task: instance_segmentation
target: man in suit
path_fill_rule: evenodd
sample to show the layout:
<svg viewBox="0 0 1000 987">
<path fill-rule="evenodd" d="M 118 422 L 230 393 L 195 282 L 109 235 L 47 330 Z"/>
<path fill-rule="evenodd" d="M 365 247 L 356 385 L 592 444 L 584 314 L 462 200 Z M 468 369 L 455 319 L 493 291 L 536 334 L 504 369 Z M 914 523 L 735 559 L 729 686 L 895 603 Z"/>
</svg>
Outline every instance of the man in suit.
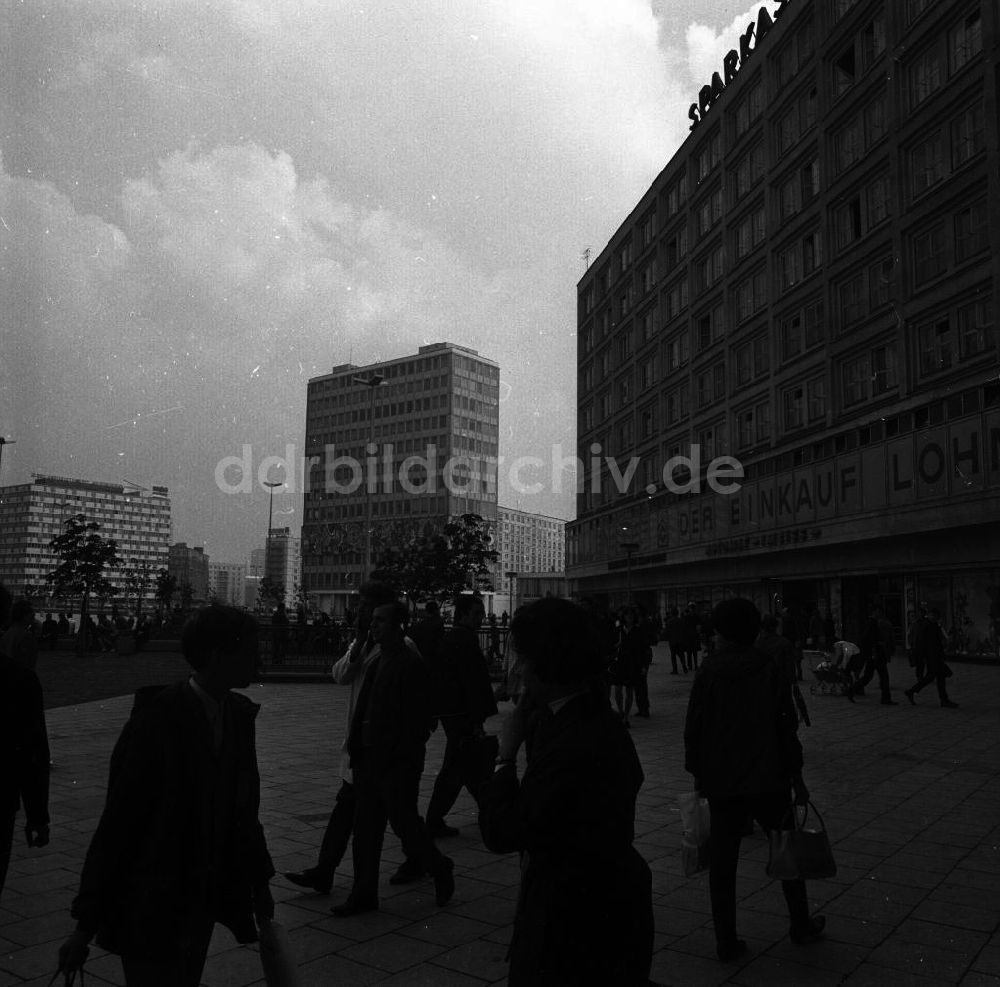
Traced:
<svg viewBox="0 0 1000 987">
<path fill-rule="evenodd" d="M 226 924 L 240 944 L 258 940 L 257 925 L 273 917 L 274 906 L 268 883 L 274 871 L 259 818 L 260 784 L 255 745 L 255 719 L 260 707 L 231 689 L 249 686 L 258 654 L 258 625 L 250 616 L 232 607 L 214 605 L 198 611 L 184 627 L 181 638 L 183 654 L 195 673 L 185 682 L 139 689 L 131 715 L 113 751 L 105 806 L 84 863 L 79 892 L 71 908 L 78 927 L 59 951 L 59 969 L 68 973 L 83 965 L 90 939 L 121 956 L 125 983 L 132 987 L 198 987 L 215 922 Z"/>
<path fill-rule="evenodd" d="M 739 848 L 749 818 L 755 818 L 765 830 L 779 829 L 792 809 L 792 791 L 795 804 L 806 805 L 810 797 L 802 778 L 802 754 L 787 676 L 769 655 L 753 647 L 761 626 L 761 616 L 750 600 L 735 598 L 717 604 L 712 614 L 716 650 L 707 658 L 693 683 L 684 731 L 686 768 L 694 777 L 695 788 L 708 798 L 711 815 L 711 856 L 709 884 L 718 959 L 725 961 L 738 959 L 748 947 L 736 934 L 736 877 Z M 799 945 L 821 937 L 826 920 L 810 917 L 804 881 L 782 881 L 790 922 L 790 938 Z"/>
<path fill-rule="evenodd" d="M 443 763 L 435 782 L 426 815 L 426 826 L 432 837 L 458 836 L 458 829 L 445 824 L 446 817 L 464 784 L 474 799 L 491 771 L 495 749 L 490 754 L 488 764 L 484 766 L 476 754 L 487 748 L 483 721 L 497 713 L 488 666 L 479 644 L 478 633 L 486 614 L 482 598 L 471 594 L 462 594 L 455 599 L 453 627 L 445 635 L 438 654 L 436 682 L 437 690 L 433 711 L 440 720 L 447 739 Z"/>
<path fill-rule="evenodd" d="M 24 833 L 28 847 L 45 847 L 49 840 L 48 791 L 49 787 L 49 751 L 41 685 L 35 672 L 4 652 L 0 644 L 0 895 L 3 890 L 10 859 L 18 809 L 23 806 L 26 818 Z M 11 606 L 11 594 L 0 584 L 0 629 L 5 625 Z"/>
<path fill-rule="evenodd" d="M 653 922 L 650 868 L 633 847 L 635 803 L 644 776 L 632 741 L 621 719 L 612 712 L 601 680 L 605 660 L 596 622 L 584 608 L 564 599 L 544 598 L 521 608 L 512 620 L 511 633 L 526 692 L 503 726 L 495 773 L 481 792 L 479 822 L 485 845 L 496 853 L 522 852 L 522 878 L 510 954 L 509 985 L 521 987 L 647 987 L 652 957 Z M 517 779 L 517 756 L 522 743 L 530 744 L 523 778 Z"/>
<path fill-rule="evenodd" d="M 335 916 L 345 917 L 377 909 L 379 865 L 386 824 L 390 823 L 402 843 L 405 856 L 433 875 L 437 905 L 446 905 L 454 893 L 453 862 L 438 851 L 417 811 L 420 776 L 423 770 L 430 715 L 428 672 L 421 657 L 405 643 L 407 611 L 399 602 L 377 606 L 372 613 L 371 634 L 381 653 L 367 667 L 351 723 L 348 746 L 355 790 L 353 850 L 354 883 L 347 900 L 331 909 Z"/>
</svg>

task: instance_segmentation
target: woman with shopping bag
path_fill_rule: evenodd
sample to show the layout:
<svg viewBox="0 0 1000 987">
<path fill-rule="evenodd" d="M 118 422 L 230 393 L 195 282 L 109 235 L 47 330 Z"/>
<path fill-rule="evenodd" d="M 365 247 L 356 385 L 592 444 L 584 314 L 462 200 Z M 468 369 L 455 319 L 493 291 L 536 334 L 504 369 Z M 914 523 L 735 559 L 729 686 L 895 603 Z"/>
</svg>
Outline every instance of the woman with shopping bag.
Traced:
<svg viewBox="0 0 1000 987">
<path fill-rule="evenodd" d="M 718 603 L 712 614 L 715 650 L 703 664 L 693 683 L 685 727 L 686 769 L 694 776 L 695 788 L 709 800 L 711 846 L 709 882 L 718 957 L 725 962 L 737 959 L 746 952 L 747 944 L 736 935 L 735 881 L 740 844 L 748 818 L 755 818 L 766 831 L 780 830 L 792 804 L 808 804 L 809 794 L 802 777 L 802 750 L 797 734 L 797 718 L 786 681 L 772 658 L 752 646 L 761 628 L 761 614 L 750 600 L 735 598 Z M 826 919 L 810 917 L 804 880 L 781 881 L 790 919 L 789 934 L 796 945 L 820 939 Z"/>
</svg>

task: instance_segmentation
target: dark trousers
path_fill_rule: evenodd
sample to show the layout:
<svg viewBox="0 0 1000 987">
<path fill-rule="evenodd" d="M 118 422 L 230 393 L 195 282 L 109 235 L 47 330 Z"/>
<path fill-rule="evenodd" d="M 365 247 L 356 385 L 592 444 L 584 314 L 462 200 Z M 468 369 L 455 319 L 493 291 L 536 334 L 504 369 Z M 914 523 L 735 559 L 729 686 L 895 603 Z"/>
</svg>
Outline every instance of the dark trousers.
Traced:
<svg viewBox="0 0 1000 987">
<path fill-rule="evenodd" d="M 2 896 L 11 856 L 17 811 L 16 803 L 9 808 L 0 808 L 0 896 Z"/>
<path fill-rule="evenodd" d="M 316 876 L 321 882 L 332 881 L 336 869 L 345 855 L 353 829 L 355 809 L 355 801 L 354 786 L 345 780 L 337 794 L 334 807 L 330 815 L 322 841 L 317 864 L 314 870 Z"/>
<path fill-rule="evenodd" d="M 208 917 L 191 919 L 181 931 L 177 940 L 173 941 L 160 952 L 153 954 L 123 952 L 121 958 L 126 987 L 199 987 L 214 926 L 214 920 Z"/>
<path fill-rule="evenodd" d="M 748 819 L 756 819 L 765 831 L 781 828 L 788 815 L 790 796 L 780 793 L 709 799 L 711 818 L 711 841 L 709 883 L 713 920 L 717 942 L 720 947 L 730 946 L 737 940 L 736 923 L 736 876 L 740 845 L 747 828 Z M 809 922 L 808 900 L 804 881 L 782 881 L 782 888 L 788 908 L 791 928 L 803 929 Z"/>
<path fill-rule="evenodd" d="M 864 672 L 856 684 L 862 688 L 868 685 L 877 673 L 879 686 L 882 700 L 891 698 L 887 664 L 887 660 L 881 649 L 876 649 L 865 659 Z"/>
<path fill-rule="evenodd" d="M 474 776 L 470 769 L 469 758 L 465 756 L 469 745 L 474 742 L 474 728 L 467 716 L 442 716 L 440 720 L 446 736 L 446 745 L 442 765 L 436 778 L 426 813 L 426 826 L 432 829 L 441 824 L 453 806 L 464 785 L 477 802 L 479 790 L 487 778 Z"/>
<path fill-rule="evenodd" d="M 671 642 L 670 647 L 670 652 L 672 672 L 677 674 L 678 670 L 678 658 L 680 658 L 682 671 L 686 671 L 687 667 L 685 661 L 685 657 L 681 648 Z"/>
<path fill-rule="evenodd" d="M 916 683 L 909 691 L 915 693 L 921 691 L 924 687 L 932 682 L 936 682 L 938 695 L 941 702 L 947 702 L 949 698 L 947 692 L 946 683 L 947 679 L 946 668 L 944 662 L 936 662 L 928 665 L 924 674 L 918 679 Z"/>
<path fill-rule="evenodd" d="M 648 667 L 648 666 L 642 668 L 634 686 L 637 715 L 645 717 L 649 715 Z"/>
<path fill-rule="evenodd" d="M 383 774 L 372 769 L 363 753 L 351 759 L 354 775 L 355 807 L 353 834 L 353 854 L 354 882 L 350 896 L 353 900 L 366 903 L 376 903 L 378 899 L 379 866 L 387 821 L 400 840 L 406 857 L 434 875 L 447 863 L 432 840 L 417 809 L 420 771 L 401 766 Z"/>
</svg>

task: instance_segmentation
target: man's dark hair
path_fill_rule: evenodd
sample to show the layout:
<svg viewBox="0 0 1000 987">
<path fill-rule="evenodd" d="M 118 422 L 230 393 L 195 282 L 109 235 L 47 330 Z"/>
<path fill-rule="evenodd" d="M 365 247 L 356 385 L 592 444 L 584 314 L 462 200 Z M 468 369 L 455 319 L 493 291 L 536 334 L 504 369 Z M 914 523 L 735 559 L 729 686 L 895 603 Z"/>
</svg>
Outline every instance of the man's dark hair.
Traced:
<svg viewBox="0 0 1000 987">
<path fill-rule="evenodd" d="M 409 611 L 406 604 L 394 597 L 391 599 L 382 601 L 376 604 L 373 609 L 392 606 L 393 610 L 393 619 L 405 629 L 409 622 Z"/>
<path fill-rule="evenodd" d="M 459 594 L 454 601 L 454 616 L 456 620 L 465 616 L 477 607 L 486 607 L 482 597 L 474 594 Z"/>
<path fill-rule="evenodd" d="M 386 583 L 375 581 L 370 581 L 361 585 L 358 592 L 360 597 L 374 607 L 389 603 L 396 602 L 398 596 L 393 587 Z"/>
<path fill-rule="evenodd" d="M 569 600 L 552 597 L 538 600 L 519 609 L 511 622 L 510 629 L 512 644 L 520 659 L 527 661 L 541 682 L 572 686 L 583 685 L 603 671 L 604 662 L 600 647 L 600 635 L 593 617 L 587 609 Z"/>
<path fill-rule="evenodd" d="M 259 631 L 258 623 L 252 616 L 234 607 L 215 604 L 199 609 L 183 627 L 180 638 L 182 651 L 187 662 L 196 670 L 206 666 L 214 650 L 224 653 L 231 653 L 239 648 L 241 644 L 257 636 Z"/>
<path fill-rule="evenodd" d="M 778 626 L 778 619 L 774 614 L 769 613 L 762 616 L 761 621 L 761 629 L 768 632 L 776 631 Z"/>
<path fill-rule="evenodd" d="M 747 646 L 753 644 L 760 631 L 761 623 L 761 615 L 754 603 L 746 598 L 733 598 L 721 601 L 712 611 L 712 626 L 720 635 L 737 644 Z"/>
</svg>

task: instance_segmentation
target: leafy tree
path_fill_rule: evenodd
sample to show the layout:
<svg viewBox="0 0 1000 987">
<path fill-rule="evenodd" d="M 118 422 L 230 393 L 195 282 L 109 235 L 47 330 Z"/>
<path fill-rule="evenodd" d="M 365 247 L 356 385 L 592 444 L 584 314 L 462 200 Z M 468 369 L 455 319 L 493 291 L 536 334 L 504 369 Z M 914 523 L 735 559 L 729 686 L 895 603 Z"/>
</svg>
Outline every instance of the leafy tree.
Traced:
<svg viewBox="0 0 1000 987">
<path fill-rule="evenodd" d="M 159 604 L 161 617 L 164 610 L 169 608 L 172 597 L 177 592 L 178 586 L 177 578 L 169 573 L 167 569 L 161 569 L 158 572 L 155 579 L 155 596 Z"/>
<path fill-rule="evenodd" d="M 372 575 L 393 585 L 417 604 L 427 600 L 447 601 L 467 589 L 489 590 L 490 564 L 497 560 L 499 554 L 491 548 L 488 522 L 477 514 L 466 514 L 448 522 L 441 531 L 430 534 L 415 534 L 403 544 L 389 548 L 383 552 Z"/>
<path fill-rule="evenodd" d="M 285 585 L 266 576 L 261 578 L 258 589 L 258 602 L 263 607 L 277 606 L 279 602 L 284 602 L 285 598 Z"/>
<path fill-rule="evenodd" d="M 134 561 L 125 567 L 124 572 L 125 604 L 127 608 L 129 596 L 134 595 L 136 599 L 136 612 L 135 616 L 137 623 L 142 611 L 143 603 L 149 586 L 153 579 L 152 569 L 148 561 Z"/>
<path fill-rule="evenodd" d="M 50 545 L 59 559 L 58 566 L 45 577 L 56 595 L 81 594 L 81 632 L 78 636 L 78 650 L 85 651 L 87 634 L 82 633 L 87 615 L 90 595 L 95 594 L 100 598 L 107 598 L 116 594 L 116 589 L 104 572 L 122 567 L 115 540 L 105 538 L 99 534 L 101 526 L 97 521 L 88 521 L 84 514 L 76 514 L 64 520 L 64 533 L 52 539 Z"/>
<path fill-rule="evenodd" d="M 295 611 L 298 613 L 308 613 L 309 607 L 309 593 L 298 580 L 293 582 L 293 598 Z"/>
</svg>

